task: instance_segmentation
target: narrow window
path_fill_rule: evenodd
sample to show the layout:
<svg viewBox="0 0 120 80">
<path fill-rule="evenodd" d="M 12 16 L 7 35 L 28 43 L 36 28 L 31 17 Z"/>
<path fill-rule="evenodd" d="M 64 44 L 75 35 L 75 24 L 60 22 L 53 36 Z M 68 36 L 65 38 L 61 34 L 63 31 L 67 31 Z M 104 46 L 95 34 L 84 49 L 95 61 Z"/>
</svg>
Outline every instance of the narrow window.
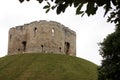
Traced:
<svg viewBox="0 0 120 80">
<path fill-rule="evenodd" d="M 41 45 L 42 51 L 43 53 L 43 45 Z"/>
<path fill-rule="evenodd" d="M 35 26 L 34 31 L 35 32 L 37 32 L 37 28 Z"/>
<path fill-rule="evenodd" d="M 26 46 L 27 42 L 25 41 L 22 42 L 23 48 L 24 53 L 26 49 Z"/>
<path fill-rule="evenodd" d="M 69 42 L 65 42 L 65 53 L 68 55 L 69 54 L 70 44 Z"/>
<path fill-rule="evenodd" d="M 59 47 L 59 52 L 61 52 L 61 47 Z"/>
<path fill-rule="evenodd" d="M 34 31 L 34 37 L 36 35 L 37 29 L 35 26 Z"/>
<path fill-rule="evenodd" d="M 55 31 L 53 27 L 52 30 L 52 36 L 54 36 Z"/>
</svg>

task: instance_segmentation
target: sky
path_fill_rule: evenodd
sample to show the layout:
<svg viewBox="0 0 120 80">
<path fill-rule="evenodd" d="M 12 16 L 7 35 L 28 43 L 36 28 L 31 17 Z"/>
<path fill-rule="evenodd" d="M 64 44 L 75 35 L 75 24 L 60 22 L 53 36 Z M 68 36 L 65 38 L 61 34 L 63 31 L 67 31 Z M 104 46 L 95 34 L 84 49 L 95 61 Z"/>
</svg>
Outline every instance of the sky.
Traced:
<svg viewBox="0 0 120 80">
<path fill-rule="evenodd" d="M 18 0 L 1 0 L 0 3 L 0 35 L 1 39 L 0 44 L 0 57 L 3 57 L 7 55 L 8 43 L 8 32 L 11 27 L 16 27 L 14 26 L 22 25 L 35 21 L 44 20 L 51 21 L 56 21 L 68 27 L 76 32 L 77 36 L 77 45 L 76 43 L 77 51 L 76 53 L 78 58 L 79 57 L 88 60 L 100 66 L 102 58 L 99 54 L 99 48 L 98 43 L 102 42 L 107 35 L 113 32 L 114 32 L 115 28 L 114 24 L 109 23 L 105 22 L 107 21 L 107 16 L 105 17 L 103 17 L 104 13 L 103 9 L 101 8 L 98 10 L 96 15 L 94 16 L 88 17 L 86 14 L 83 18 L 79 15 L 75 15 L 75 9 L 72 7 L 67 9 L 66 12 L 59 15 L 56 14 L 56 11 L 50 11 L 50 12 L 46 14 L 44 8 L 43 10 L 44 3 L 43 5 L 39 4 L 36 0 L 32 0 L 29 2 L 25 2 L 21 4 Z"/>
</svg>

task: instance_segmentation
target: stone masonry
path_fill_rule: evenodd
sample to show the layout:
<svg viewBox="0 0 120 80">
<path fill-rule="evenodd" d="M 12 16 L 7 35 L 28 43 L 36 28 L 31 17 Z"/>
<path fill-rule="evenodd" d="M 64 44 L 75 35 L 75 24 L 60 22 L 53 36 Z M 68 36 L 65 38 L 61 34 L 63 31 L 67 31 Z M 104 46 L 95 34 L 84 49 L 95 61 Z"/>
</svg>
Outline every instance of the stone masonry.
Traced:
<svg viewBox="0 0 120 80">
<path fill-rule="evenodd" d="M 14 27 L 9 30 L 9 34 L 8 51 L 8 55 L 24 53 L 48 53 L 65 54 L 75 56 L 76 56 L 76 33 L 63 25 L 57 22 L 53 21 L 49 21 L 41 20 L 42 21 L 37 21 L 29 23 L 30 24 L 25 24 L 21 26 Z"/>
</svg>

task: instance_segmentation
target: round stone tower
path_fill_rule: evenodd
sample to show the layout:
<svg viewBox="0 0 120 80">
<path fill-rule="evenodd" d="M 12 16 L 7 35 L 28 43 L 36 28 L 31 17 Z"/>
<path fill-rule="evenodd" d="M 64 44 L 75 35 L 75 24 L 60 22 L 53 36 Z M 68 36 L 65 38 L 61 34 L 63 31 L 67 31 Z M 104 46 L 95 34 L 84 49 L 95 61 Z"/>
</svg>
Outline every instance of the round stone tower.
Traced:
<svg viewBox="0 0 120 80">
<path fill-rule="evenodd" d="M 47 21 L 43 20 L 41 21 L 37 21 L 21 26 L 14 27 L 9 30 L 9 34 L 8 51 L 8 55 L 14 54 L 25 53 L 48 53 L 65 54 L 75 56 L 76 56 L 76 33 L 63 25 L 57 22 L 51 21 Z"/>
</svg>

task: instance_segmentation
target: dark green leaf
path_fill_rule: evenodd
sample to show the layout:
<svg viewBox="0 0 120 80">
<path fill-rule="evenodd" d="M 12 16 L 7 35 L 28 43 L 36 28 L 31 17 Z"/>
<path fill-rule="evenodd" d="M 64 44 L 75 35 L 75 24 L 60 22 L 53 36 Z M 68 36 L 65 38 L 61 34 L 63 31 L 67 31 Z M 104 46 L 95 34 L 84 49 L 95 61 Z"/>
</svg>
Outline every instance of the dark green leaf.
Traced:
<svg viewBox="0 0 120 80">
<path fill-rule="evenodd" d="M 114 21 L 115 25 L 119 20 L 119 18 L 116 18 Z"/>
<path fill-rule="evenodd" d="M 62 0 L 55 0 L 56 5 L 57 4 L 60 4 L 64 1 Z"/>
<path fill-rule="evenodd" d="M 60 14 L 62 9 L 61 10 L 60 4 L 57 8 L 57 14 Z"/>
<path fill-rule="evenodd" d="M 19 0 L 21 3 L 25 1 L 23 0 Z"/>
<path fill-rule="evenodd" d="M 112 0 L 113 5 L 115 6 L 117 4 L 116 1 L 117 0 Z"/>
<path fill-rule="evenodd" d="M 85 13 L 82 13 L 81 17 L 83 17 Z"/>
<path fill-rule="evenodd" d="M 76 11 L 76 14 L 80 14 L 84 12 L 82 11 L 80 11 L 83 5 L 84 4 L 80 4 Z"/>
<path fill-rule="evenodd" d="M 85 11 L 80 11 L 76 13 L 78 15 L 83 13 Z"/>
<path fill-rule="evenodd" d="M 74 7 L 76 7 L 80 4 L 84 4 L 88 2 L 87 0 L 75 0 L 74 3 Z"/>
<path fill-rule="evenodd" d="M 50 0 L 53 2 L 55 0 Z"/>
<path fill-rule="evenodd" d="M 104 16 L 107 14 L 110 9 L 108 6 L 103 7 L 105 8 L 105 11 Z"/>
<path fill-rule="evenodd" d="M 50 8 L 51 7 L 47 5 L 42 8 L 45 9 Z"/>
<path fill-rule="evenodd" d="M 50 6 L 50 4 L 51 3 L 47 2 L 48 6 Z"/>
<path fill-rule="evenodd" d="M 71 7 L 74 2 L 74 0 L 67 0 L 70 2 L 68 2 L 70 6 Z"/>
<path fill-rule="evenodd" d="M 98 8 L 97 6 L 95 7 L 94 5 L 96 4 L 94 2 L 90 2 L 87 4 L 87 8 L 86 12 L 88 16 L 93 15 L 95 14 Z"/>
<path fill-rule="evenodd" d="M 44 1 L 42 0 L 36 0 L 40 3 L 42 3 Z"/>
<path fill-rule="evenodd" d="M 51 10 L 49 9 L 47 9 L 46 12 L 47 13 Z"/>
<path fill-rule="evenodd" d="M 61 14 L 59 13 L 63 12 L 63 14 L 68 6 L 68 4 L 59 4 L 59 6 L 57 8 L 57 14 Z"/>
<path fill-rule="evenodd" d="M 63 4 L 65 5 L 61 5 L 62 10 L 63 14 L 68 6 L 68 4 Z"/>
<path fill-rule="evenodd" d="M 105 4 L 107 5 L 104 6 L 105 12 L 104 17 L 106 15 L 111 8 L 111 4 L 109 0 L 107 0 Z"/>
<path fill-rule="evenodd" d="M 108 17 L 107 22 L 110 22 L 111 21 L 111 17 Z"/>
<path fill-rule="evenodd" d="M 82 3 L 83 0 L 74 0 L 74 7 L 76 7 L 81 3 Z"/>
<path fill-rule="evenodd" d="M 103 6 L 105 4 L 105 0 L 96 0 L 96 4 L 99 6 Z"/>
<path fill-rule="evenodd" d="M 56 5 L 51 7 L 53 11 L 57 6 L 58 5 Z"/>
</svg>

